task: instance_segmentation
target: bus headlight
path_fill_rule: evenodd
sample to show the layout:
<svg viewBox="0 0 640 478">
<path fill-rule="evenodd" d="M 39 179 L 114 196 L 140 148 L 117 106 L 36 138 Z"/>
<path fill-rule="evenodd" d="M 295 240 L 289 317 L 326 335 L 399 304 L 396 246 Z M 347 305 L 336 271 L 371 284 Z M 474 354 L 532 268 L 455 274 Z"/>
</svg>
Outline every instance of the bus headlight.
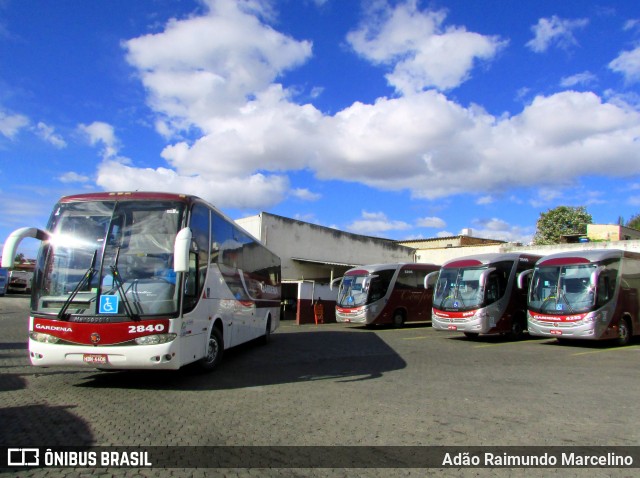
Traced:
<svg viewBox="0 0 640 478">
<path fill-rule="evenodd" d="M 54 344 L 60 342 L 60 338 L 48 334 L 37 332 L 30 332 L 29 335 L 31 339 L 37 342 L 50 344 Z"/>
<path fill-rule="evenodd" d="M 158 334 L 154 335 L 150 335 L 136 338 L 135 341 L 137 345 L 155 345 L 167 343 L 172 341 L 176 338 L 177 334 Z"/>
</svg>

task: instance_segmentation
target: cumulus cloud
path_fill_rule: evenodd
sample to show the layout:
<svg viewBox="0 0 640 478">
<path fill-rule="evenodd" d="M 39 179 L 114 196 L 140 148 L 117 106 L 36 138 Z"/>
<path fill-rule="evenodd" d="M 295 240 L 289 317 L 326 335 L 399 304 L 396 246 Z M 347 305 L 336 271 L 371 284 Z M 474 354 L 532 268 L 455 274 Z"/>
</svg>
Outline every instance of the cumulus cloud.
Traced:
<svg viewBox="0 0 640 478">
<path fill-rule="evenodd" d="M 609 68 L 614 71 L 623 75 L 627 83 L 631 83 L 640 82 L 640 46 L 632 50 L 623 52 L 615 59 L 608 64 Z"/>
<path fill-rule="evenodd" d="M 88 125 L 82 124 L 78 126 L 79 130 L 85 135 L 92 146 L 98 145 L 102 146 L 102 150 L 101 154 L 104 159 L 112 159 L 116 157 L 120 147 L 120 143 L 116 136 L 113 126 L 108 123 L 96 121 Z"/>
<path fill-rule="evenodd" d="M 372 212 L 362 211 L 362 215 L 360 219 L 354 221 L 346 227 L 347 230 L 354 233 L 369 235 L 384 235 L 390 231 L 398 231 L 412 229 L 411 225 L 403 221 L 393 220 L 389 220 L 385 213 L 381 212 Z"/>
<path fill-rule="evenodd" d="M 538 23 L 531 28 L 534 34 L 534 38 L 525 45 L 536 53 L 540 53 L 544 52 L 552 46 L 556 46 L 563 49 L 567 49 L 577 45 L 578 43 L 574 35 L 574 30 L 586 27 L 589 23 L 588 19 L 578 19 L 572 20 L 560 18 L 554 15 L 550 18 L 543 18 L 539 19 Z"/>
<path fill-rule="evenodd" d="M 468 78 L 475 61 L 492 59 L 506 43 L 495 36 L 486 36 L 471 32 L 462 27 L 444 27 L 446 13 L 442 10 L 438 11 L 428 10 L 423 12 L 418 9 L 416 0 L 411 0 L 391 8 L 386 4 L 373 3 L 376 8 L 361 26 L 348 34 L 347 40 L 354 50 L 367 59 L 379 64 L 390 65 L 394 68 L 386 77 L 388 81 L 397 91 L 407 94 L 418 92 L 430 87 L 446 90 L 457 87 Z"/>
<path fill-rule="evenodd" d="M 421 227 L 430 228 L 442 228 L 446 227 L 446 222 L 442 219 L 438 217 L 425 217 L 417 220 L 417 226 Z"/>
<path fill-rule="evenodd" d="M 532 240 L 535 232 L 533 228 L 529 227 L 523 227 L 511 224 L 499 218 L 489 218 L 487 219 L 475 219 L 473 222 L 473 236 L 477 237 L 500 240 L 508 242 L 516 242 L 524 244 L 529 244 Z"/>
<path fill-rule="evenodd" d="M 446 89 L 465 80 L 477 58 L 491 59 L 503 44 L 499 39 L 472 34 L 460 27 L 446 27 L 444 12 L 419 11 L 414 0 L 377 12 L 348 36 L 352 46 L 370 61 L 392 65 L 391 77 L 403 95 L 367 103 L 357 102 L 332 115 L 324 114 L 311 104 L 296 104 L 291 92 L 277 81 L 287 71 L 310 59 L 312 44 L 280 34 L 267 24 L 260 2 L 208 0 L 205 14 L 168 22 L 163 31 L 129 40 L 124 45 L 129 63 L 137 70 L 164 135 L 183 134 L 160 153 L 167 165 L 153 169 L 136 167 L 117 157 L 119 143 L 112 128 L 102 122 L 82 127 L 93 144 L 102 146 L 104 161 L 98 171 L 98 184 L 111 189 L 170 188 L 184 192 L 195 192 L 223 207 L 269 207 L 292 195 L 313 200 L 313 194 L 302 189 L 291 192 L 287 171 L 309 169 L 321 180 L 355 181 L 384 190 L 410 190 L 414 198 L 436 199 L 462 192 L 486 197 L 518 187 L 535 187 L 542 181 L 548 189 L 568 185 L 583 175 L 627 176 L 640 173 L 640 113 L 618 97 L 610 103 L 592 92 L 565 91 L 535 98 L 520 112 L 495 117 L 477 106 L 464 107 L 428 85 Z M 553 17 L 547 34 L 539 33 L 540 45 L 563 44 L 584 21 L 565 22 Z M 365 217 L 351 225 L 355 231 L 384 231 L 383 224 L 373 225 L 375 218 Z M 445 57 L 452 66 L 445 73 L 429 63 Z M 399 78 L 408 70 L 417 83 L 401 84 Z M 450 40 L 464 39 L 458 52 L 450 52 Z M 434 79 L 440 73 L 448 78 Z"/>
<path fill-rule="evenodd" d="M 292 196 L 304 201 L 315 201 L 319 200 L 322 196 L 309 190 L 305 188 L 296 188 L 291 191 Z"/>
<path fill-rule="evenodd" d="M 15 114 L 0 110 L 0 134 L 12 140 L 18 133 L 22 129 L 28 126 L 30 122 L 26 116 L 19 114 Z"/>
</svg>

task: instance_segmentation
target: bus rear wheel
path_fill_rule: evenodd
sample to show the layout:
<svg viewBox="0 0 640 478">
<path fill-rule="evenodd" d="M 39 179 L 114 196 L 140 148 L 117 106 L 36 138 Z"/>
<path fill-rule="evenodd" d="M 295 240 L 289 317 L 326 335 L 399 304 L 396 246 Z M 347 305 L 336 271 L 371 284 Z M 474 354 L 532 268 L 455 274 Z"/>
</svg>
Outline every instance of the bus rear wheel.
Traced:
<svg viewBox="0 0 640 478">
<path fill-rule="evenodd" d="M 621 318 L 618 328 L 618 337 L 616 341 L 619 346 L 625 346 L 629 344 L 631 340 L 632 332 L 629 320 L 628 318 Z"/>
<path fill-rule="evenodd" d="M 512 340 L 519 340 L 523 338 L 525 328 L 522 319 L 518 318 L 514 318 L 511 327 L 509 334 L 509 338 Z"/>
<path fill-rule="evenodd" d="M 224 349 L 224 344 L 222 335 L 218 328 L 214 327 L 211 333 L 208 343 L 206 356 L 201 360 L 200 365 L 204 371 L 212 371 L 221 361 Z"/>
<path fill-rule="evenodd" d="M 393 316 L 393 323 L 394 327 L 403 327 L 404 325 L 405 319 L 404 314 L 400 311 L 396 311 Z"/>
</svg>

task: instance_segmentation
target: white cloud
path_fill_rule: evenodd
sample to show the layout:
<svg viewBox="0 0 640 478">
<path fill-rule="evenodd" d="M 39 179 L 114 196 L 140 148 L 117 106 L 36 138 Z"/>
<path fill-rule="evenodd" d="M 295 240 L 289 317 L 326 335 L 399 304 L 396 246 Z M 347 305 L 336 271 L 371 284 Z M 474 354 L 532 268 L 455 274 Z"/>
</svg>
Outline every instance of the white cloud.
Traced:
<svg viewBox="0 0 640 478">
<path fill-rule="evenodd" d="M 554 15 L 550 18 L 541 18 L 536 25 L 531 28 L 534 33 L 534 38 L 525 44 L 533 51 L 539 53 L 544 52 L 553 45 L 563 49 L 567 49 L 578 44 L 573 33 L 577 28 L 583 28 L 589 24 L 588 19 L 576 19 L 574 20 L 562 19 Z"/>
<path fill-rule="evenodd" d="M 58 176 L 58 180 L 64 183 L 82 183 L 87 182 L 91 179 L 88 176 L 79 174 L 75 172 L 68 172 Z"/>
<path fill-rule="evenodd" d="M 418 219 L 416 223 L 418 227 L 433 228 L 442 228 L 446 226 L 446 222 L 442 219 L 438 217 L 426 217 Z"/>
<path fill-rule="evenodd" d="M 443 27 L 447 14 L 443 11 L 419 11 L 416 0 L 409 0 L 397 5 L 392 9 L 386 4 L 374 3 L 377 9 L 373 11 L 368 20 L 357 29 L 348 34 L 347 39 L 356 52 L 375 63 L 393 66 L 393 71 L 387 75 L 387 80 L 396 90 L 405 94 L 411 94 L 432 87 L 444 90 L 455 88 L 468 79 L 476 60 L 491 60 L 506 43 L 495 36 L 485 36 L 468 31 L 462 27 Z"/>
<path fill-rule="evenodd" d="M 149 94 L 148 102 L 154 110 L 164 116 L 166 123 L 174 130 L 188 129 L 193 124 L 206 133 L 220 130 L 219 118 L 228 114 L 236 115 L 246 102 L 246 98 L 265 90 L 282 73 L 306 61 L 311 53 L 311 42 L 297 41 L 278 32 L 260 21 L 259 16 L 265 13 L 266 2 L 252 2 L 232 0 L 207 0 L 209 10 L 205 16 L 170 21 L 163 32 L 131 39 L 124 44 L 129 63 L 138 69 L 141 79 Z"/>
<path fill-rule="evenodd" d="M 55 147 L 59 149 L 65 148 L 67 145 L 64 139 L 60 135 L 55 133 L 55 129 L 49 126 L 42 122 L 37 123 L 37 133 L 41 138 Z"/>
<path fill-rule="evenodd" d="M 498 218 L 491 218 L 489 219 L 477 219 L 473 221 L 473 236 L 476 237 L 526 244 L 531 242 L 535 232 L 533 228 L 529 227 L 514 226 L 503 220 Z"/>
<path fill-rule="evenodd" d="M 562 78 L 560 84 L 562 87 L 569 88 L 580 85 L 584 85 L 586 86 L 592 84 L 596 82 L 597 78 L 594 74 L 588 71 L 586 71 L 574 75 Z"/>
<path fill-rule="evenodd" d="M 289 187 L 288 178 L 281 176 L 267 176 L 257 173 L 247 178 L 237 178 L 227 177 L 207 178 L 202 175 L 192 176 L 182 176 L 167 168 L 148 169 L 141 169 L 132 167 L 115 160 L 106 160 L 99 166 L 97 184 L 107 190 L 126 190 L 151 191 L 162 190 L 195 195 L 211 202 L 222 208 L 229 207 L 252 209 L 258 209 L 272 206 L 284 200 Z"/>
<path fill-rule="evenodd" d="M 305 201 L 317 201 L 322 197 L 321 194 L 315 193 L 305 188 L 295 188 L 290 193 L 292 196 Z"/>
<path fill-rule="evenodd" d="M 569 91 L 534 98 L 520 113 L 496 117 L 476 106 L 464 107 L 432 89 L 394 98 L 380 98 L 370 104 L 357 102 L 333 115 L 326 115 L 310 104 L 295 104 L 289 91 L 277 82 L 279 75 L 307 60 L 311 53 L 311 44 L 276 33 L 246 2 L 210 1 L 207 14 L 169 22 L 163 32 L 130 40 L 126 44 L 129 62 L 136 67 L 149 94 L 148 99 L 167 135 L 180 130 L 202 132 L 195 141 L 177 141 L 161 151 L 167 165 L 154 169 L 137 168 L 116 157 L 120 146 L 112 127 L 101 122 L 82 127 L 94 144 L 103 146 L 105 162 L 98 171 L 98 184 L 117 189 L 173 187 L 183 192 L 196 192 L 223 207 L 268 207 L 288 197 L 307 194 L 303 189 L 291 192 L 287 171 L 308 169 L 321 180 L 353 181 L 384 190 L 410 190 L 413 197 L 435 199 L 463 192 L 482 196 L 479 201 L 506 190 L 543 184 L 551 191 L 570 184 L 583 175 L 627 176 L 640 174 L 640 113 L 619 97 L 609 103 L 593 93 Z M 460 27 L 443 29 L 444 13 L 418 11 L 413 1 L 388 11 L 375 30 L 369 25 L 350 38 L 359 40 L 371 61 L 390 61 L 398 54 L 398 65 L 417 54 L 412 48 L 432 43 L 440 36 L 464 32 Z M 395 26 L 401 16 L 407 24 L 403 31 Z M 370 223 L 353 223 L 360 230 L 369 230 Z M 476 53 L 466 53 L 471 65 Z M 442 39 L 443 53 L 448 43 Z"/>
<path fill-rule="evenodd" d="M 29 120 L 26 116 L 19 114 L 13 114 L 0 110 L 0 134 L 12 140 L 18 133 L 22 129 L 29 125 Z"/>
<path fill-rule="evenodd" d="M 116 157 L 120 147 L 120 143 L 115 134 L 113 126 L 103 122 L 96 121 L 88 125 L 82 124 L 78 126 L 79 130 L 86 135 L 89 141 L 92 146 L 100 145 L 104 148 L 101 153 L 104 159 L 112 159 Z"/>
<path fill-rule="evenodd" d="M 640 47 L 638 47 L 633 50 L 623 52 L 615 59 L 609 63 L 609 68 L 614 71 L 623 75 L 627 83 L 634 83 L 640 81 Z"/>
<path fill-rule="evenodd" d="M 395 221 L 389 220 L 387 216 L 382 212 L 372 212 L 362 211 L 362 215 L 361 219 L 356 220 L 347 226 L 346 230 L 355 233 L 369 235 L 383 235 L 390 231 L 407 230 L 412 228 L 411 225 L 403 221 Z"/>
<path fill-rule="evenodd" d="M 494 202 L 494 200 L 493 196 L 489 195 L 485 195 L 477 199 L 476 202 L 477 205 L 485 205 L 490 204 Z"/>
</svg>

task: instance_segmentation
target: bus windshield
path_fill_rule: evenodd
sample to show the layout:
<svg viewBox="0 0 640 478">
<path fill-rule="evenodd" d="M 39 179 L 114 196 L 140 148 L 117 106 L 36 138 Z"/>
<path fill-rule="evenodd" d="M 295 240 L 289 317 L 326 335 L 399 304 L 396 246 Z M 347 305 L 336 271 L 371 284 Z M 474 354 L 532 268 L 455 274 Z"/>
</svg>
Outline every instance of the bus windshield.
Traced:
<svg viewBox="0 0 640 478">
<path fill-rule="evenodd" d="M 562 315 L 587 312 L 593 308 L 596 302 L 596 291 L 598 264 L 580 264 L 578 265 L 570 265 L 539 267 L 534 270 L 529 292 L 529 309 L 541 313 Z"/>
<path fill-rule="evenodd" d="M 484 300 L 482 288 L 480 286 L 480 280 L 483 272 L 487 270 L 486 266 L 481 268 L 445 268 L 441 270 L 435 290 L 434 295 L 434 306 L 442 310 L 450 309 L 461 310 L 468 310 L 480 308 Z"/>
<path fill-rule="evenodd" d="M 505 295 L 510 272 L 513 265 L 513 261 L 504 261 L 478 267 L 442 268 L 440 272 L 434 293 L 433 306 L 438 309 L 448 311 L 467 311 L 479 309 L 499 300 Z"/>
<path fill-rule="evenodd" d="M 60 204 L 55 208 L 48 227 L 51 237 L 44 245 L 38 260 L 36 280 L 38 284 L 31 308 L 38 313 L 55 314 L 61 319 L 74 320 L 86 316 L 105 315 L 114 319 L 118 316 L 133 318 L 140 315 L 173 314 L 178 312 L 178 291 L 173 265 L 173 251 L 176 234 L 182 225 L 185 207 L 184 203 L 169 201 L 80 201 Z"/>
<path fill-rule="evenodd" d="M 356 307 L 369 304 L 379 300 L 384 297 L 387 292 L 391 280 L 395 270 L 384 270 L 373 274 L 357 275 L 347 275 L 343 277 L 338 293 L 337 305 L 344 307 Z"/>
</svg>

